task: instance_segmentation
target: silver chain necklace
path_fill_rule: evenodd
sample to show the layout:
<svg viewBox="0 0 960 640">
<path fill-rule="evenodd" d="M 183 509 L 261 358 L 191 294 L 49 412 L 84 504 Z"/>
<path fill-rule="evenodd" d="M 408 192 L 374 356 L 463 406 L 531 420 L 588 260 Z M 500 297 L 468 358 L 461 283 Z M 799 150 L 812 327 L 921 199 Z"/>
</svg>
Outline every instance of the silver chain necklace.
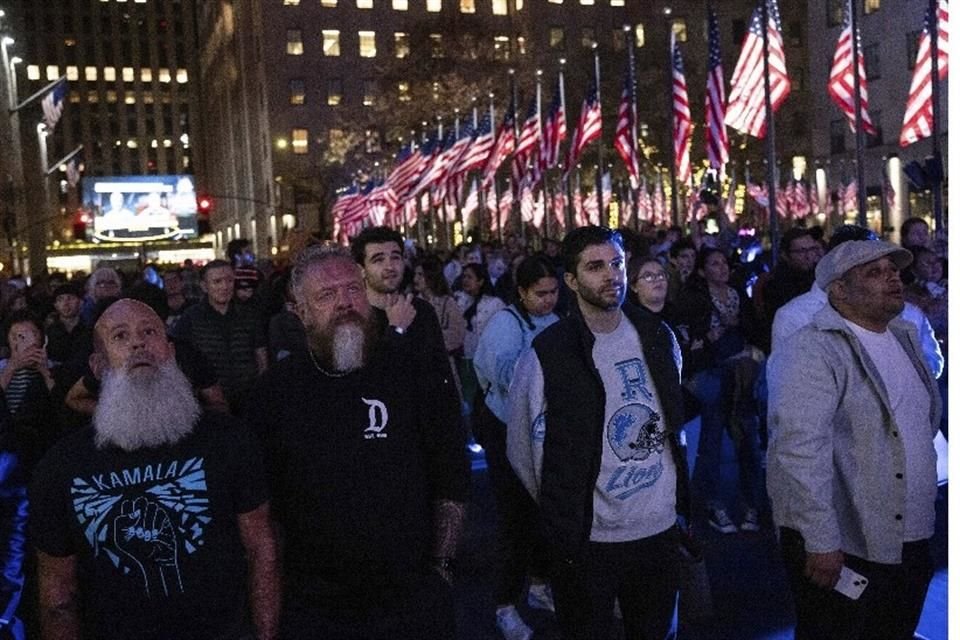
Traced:
<svg viewBox="0 0 960 640">
<path fill-rule="evenodd" d="M 308 353 L 312 362 L 317 370 L 323 374 L 329 377 L 334 378 L 341 378 L 346 376 L 350 373 L 349 371 L 339 372 L 332 372 L 327 370 L 320 365 L 317 361 L 314 355 L 310 349 L 308 349 Z"/>
</svg>

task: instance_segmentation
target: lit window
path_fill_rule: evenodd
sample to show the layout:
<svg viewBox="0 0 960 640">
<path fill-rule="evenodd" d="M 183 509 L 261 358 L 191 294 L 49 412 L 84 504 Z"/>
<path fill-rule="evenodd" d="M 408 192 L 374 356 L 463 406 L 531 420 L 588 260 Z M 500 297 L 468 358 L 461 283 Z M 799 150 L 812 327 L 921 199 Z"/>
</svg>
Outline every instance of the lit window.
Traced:
<svg viewBox="0 0 960 640">
<path fill-rule="evenodd" d="M 428 12 L 440 12 L 442 7 L 442 0 L 426 0 L 426 8 Z"/>
<path fill-rule="evenodd" d="M 154 100 L 153 91 L 143 91 L 141 94 L 142 100 L 144 104 L 153 104 Z"/>
<path fill-rule="evenodd" d="M 371 58 L 376 56 L 376 49 L 375 32 L 371 31 L 358 31 L 359 41 L 359 53 L 360 57 Z"/>
<path fill-rule="evenodd" d="M 46 74 L 47 80 L 51 81 L 56 80 L 60 77 L 59 67 L 56 65 L 47 65 L 46 68 Z"/>
<path fill-rule="evenodd" d="M 625 5 L 625 0 L 610 0 L 610 6 L 613 7 L 624 7 Z"/>
<path fill-rule="evenodd" d="M 171 83 L 171 76 L 169 68 L 160 68 L 158 71 L 158 76 L 159 82 L 164 83 Z"/>
<path fill-rule="evenodd" d="M 134 69 L 131 67 L 122 67 L 122 80 L 125 82 L 134 82 Z"/>
<path fill-rule="evenodd" d="M 508 9 L 507 0 L 492 0 L 492 11 L 494 15 L 507 15 Z"/>
<path fill-rule="evenodd" d="M 581 31 L 581 39 L 580 37 L 581 46 L 584 48 L 590 49 L 596 41 L 596 34 L 594 28 L 582 28 Z"/>
<path fill-rule="evenodd" d="M 880 0 L 864 0 L 863 7 L 863 13 L 868 15 L 880 10 L 881 6 Z"/>
<path fill-rule="evenodd" d="M 103 77 L 105 81 L 110 82 L 116 82 L 116 72 L 115 67 L 109 66 L 104 68 L 103 73 Z"/>
<path fill-rule="evenodd" d="M 304 54 L 304 46 L 302 36 L 302 31 L 299 29 L 287 29 L 286 48 L 286 53 L 289 55 L 295 55 L 299 56 Z"/>
<path fill-rule="evenodd" d="M 131 149 L 135 149 L 138 148 L 138 141 L 135 139 L 128 139 L 126 143 L 126 146 Z"/>
<path fill-rule="evenodd" d="M 85 80 L 92 82 L 96 82 L 98 75 L 98 69 L 93 66 L 86 66 L 84 69 Z"/>
<path fill-rule="evenodd" d="M 378 92 L 376 80 L 367 79 L 362 81 L 363 99 L 363 106 L 373 106 L 375 102 Z"/>
<path fill-rule="evenodd" d="M 373 9 L 373 0 L 356 0 L 356 5 L 358 9 Z"/>
<path fill-rule="evenodd" d="M 634 32 L 635 40 L 635 44 L 636 48 L 642 48 L 645 44 L 645 31 L 643 23 L 638 23 L 635 27 Z"/>
<path fill-rule="evenodd" d="M 136 98 L 134 92 L 129 90 L 124 92 L 124 103 L 128 105 L 132 105 L 136 103 Z"/>
<path fill-rule="evenodd" d="M 292 130 L 292 146 L 294 154 L 306 154 L 308 151 L 308 140 L 309 134 L 307 129 L 301 128 L 296 128 Z"/>
<path fill-rule="evenodd" d="M 341 104 L 343 99 L 343 82 L 341 78 L 332 78 L 328 80 L 327 87 L 327 105 L 332 106 L 337 106 Z"/>
<path fill-rule="evenodd" d="M 459 4 L 461 13 L 471 14 L 476 13 L 476 9 L 475 0 L 460 0 Z"/>
<path fill-rule="evenodd" d="M 563 0 L 549 0 L 550 3 L 557 4 L 563 4 Z"/>
<path fill-rule="evenodd" d="M 77 104 L 81 102 L 81 97 L 79 92 L 75 91 L 70 91 L 68 96 L 69 102 L 73 104 Z"/>
<path fill-rule="evenodd" d="M 141 82 L 148 83 L 152 82 L 152 69 L 147 67 L 141 69 Z"/>
<path fill-rule="evenodd" d="M 79 80 L 79 70 L 77 66 L 73 65 L 69 65 L 66 69 L 67 80 L 74 81 Z"/>
<path fill-rule="evenodd" d="M 404 102 L 408 102 L 411 100 L 410 91 L 410 87 L 409 82 L 405 81 L 400 81 L 397 86 L 398 92 L 398 97 L 399 101 Z"/>
<path fill-rule="evenodd" d="M 305 105 L 306 95 L 305 81 L 302 79 L 291 79 L 289 82 L 289 103 L 292 105 Z"/>
<path fill-rule="evenodd" d="M 443 58 L 444 56 L 443 41 L 442 34 L 430 34 L 431 57 L 436 58 Z"/>
<path fill-rule="evenodd" d="M 300 0 L 283 0 L 283 5 L 286 6 L 299 6 L 300 2 Z"/>
<path fill-rule="evenodd" d="M 87 92 L 87 103 L 95 104 L 99 102 L 99 94 L 96 90 L 92 90 Z"/>
<path fill-rule="evenodd" d="M 116 90 L 106 90 L 106 102 L 112 104 L 117 102 L 118 96 Z"/>
<path fill-rule="evenodd" d="M 525 38 L 522 36 L 517 36 L 517 50 L 520 55 L 525 55 L 527 52 L 525 44 Z"/>
<path fill-rule="evenodd" d="M 408 11 L 408 0 L 392 0 L 392 9 L 399 11 Z"/>
<path fill-rule="evenodd" d="M 404 58 L 410 55 L 410 50 L 409 33 L 401 32 L 394 32 L 395 54 L 395 58 Z"/>
<path fill-rule="evenodd" d="M 595 0 L 579 0 L 580 4 L 586 6 L 590 6 L 595 4 Z"/>
<path fill-rule="evenodd" d="M 188 81 L 188 73 L 187 69 L 183 68 L 178 68 L 176 74 L 176 80 L 178 84 L 186 84 Z"/>
<path fill-rule="evenodd" d="M 321 6 L 324 7 L 331 8 L 335 8 L 337 5 L 337 0 L 321 0 Z"/>
<path fill-rule="evenodd" d="M 552 48 L 557 48 L 561 49 L 565 47 L 565 30 L 561 27 L 551 27 L 549 30 L 549 46 Z"/>
<path fill-rule="evenodd" d="M 494 36 L 494 59 L 502 61 L 508 61 L 510 57 L 510 38 L 507 36 Z"/>
<path fill-rule="evenodd" d="M 518 12 L 522 11 L 522 10 L 524 6 L 524 0 L 515 0 L 515 11 Z"/>
<path fill-rule="evenodd" d="M 672 21 L 672 31 L 675 36 L 677 42 L 687 42 L 687 28 L 685 19 L 679 18 Z"/>
<path fill-rule="evenodd" d="M 339 30 L 322 30 L 322 43 L 324 56 L 340 56 L 340 42 L 339 38 L 340 34 Z"/>
</svg>

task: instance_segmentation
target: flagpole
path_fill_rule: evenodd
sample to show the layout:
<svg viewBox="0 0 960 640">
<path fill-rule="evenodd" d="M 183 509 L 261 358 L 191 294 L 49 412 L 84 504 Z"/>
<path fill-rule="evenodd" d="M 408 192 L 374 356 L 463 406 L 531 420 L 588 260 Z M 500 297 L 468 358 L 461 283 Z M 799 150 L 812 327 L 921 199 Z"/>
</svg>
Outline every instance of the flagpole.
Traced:
<svg viewBox="0 0 960 640">
<path fill-rule="evenodd" d="M 631 144 L 639 165 L 639 147 L 637 133 L 637 91 L 635 67 L 635 34 L 633 28 L 629 24 L 622 26 L 627 35 L 626 40 L 628 51 L 628 71 L 631 95 Z M 628 184 L 633 196 L 631 207 L 636 231 L 640 232 L 640 227 L 637 189 L 633 189 L 633 181 L 628 179 Z"/>
<path fill-rule="evenodd" d="M 929 0 L 929 9 L 931 17 L 930 32 L 931 66 L 931 94 L 933 117 L 931 136 L 934 161 L 939 164 L 941 168 L 937 173 L 935 182 L 932 186 L 934 204 L 933 208 L 935 232 L 941 233 L 945 231 L 943 227 L 943 206 L 942 179 L 943 173 L 940 142 L 940 127 L 941 117 L 939 71 L 939 27 L 938 0 Z"/>
<path fill-rule="evenodd" d="M 572 194 L 569 174 L 571 167 L 566 167 L 561 169 L 561 175 L 562 187 L 566 195 L 564 206 L 564 234 L 570 231 L 573 227 Z M 565 84 L 564 75 L 564 70 L 566 62 L 566 58 L 560 58 L 559 62 L 560 68 L 558 78 L 558 84 L 560 95 L 560 103 L 566 120 Z M 560 162 L 564 161 L 561 158 Z"/>
<path fill-rule="evenodd" d="M 766 146 L 767 164 L 766 173 L 768 192 L 768 207 L 769 217 L 772 267 L 778 263 L 779 223 L 776 205 L 776 164 L 774 115 L 771 96 L 769 52 L 769 13 L 768 0 L 761 0 L 763 45 L 763 63 L 765 114 L 767 130 L 766 135 Z"/>
<path fill-rule="evenodd" d="M 852 64 L 854 79 L 853 94 L 854 92 L 855 137 L 857 166 L 856 170 L 857 180 L 858 224 L 862 227 L 867 227 L 866 191 L 864 157 L 865 139 L 863 127 L 861 91 L 861 82 L 866 81 L 860 77 L 859 53 L 859 32 L 857 22 L 857 12 L 854 0 L 848 0 L 848 5 L 851 33 L 851 42 Z"/>
<path fill-rule="evenodd" d="M 500 130 L 497 128 L 495 116 L 494 93 L 490 92 L 488 95 L 489 99 L 489 109 L 491 129 L 494 135 L 495 146 L 496 148 L 496 140 Z M 499 196 L 497 186 L 495 171 L 494 172 L 491 189 L 494 200 L 494 208 L 495 212 L 493 216 L 497 220 L 491 219 L 491 223 L 496 222 L 499 228 Z M 488 194 L 481 188 L 480 195 L 485 206 Z M 490 227 L 492 233 L 494 226 L 492 223 Z M 500 241 L 502 244 L 502 233 L 500 233 Z M 480 234 L 482 238 L 482 224 Z M 489 207 L 485 210 L 489 213 Z"/>
<path fill-rule="evenodd" d="M 597 141 L 597 154 L 598 164 L 596 177 L 597 199 L 600 222 L 603 226 L 604 218 L 603 185 L 604 159 L 603 146 L 602 123 L 599 137 Z M 597 42 L 593 42 L 592 47 L 594 59 L 594 69 L 597 106 L 601 113 L 601 124 L 602 122 L 602 105 L 600 81 L 600 69 L 599 48 Z"/>
<path fill-rule="evenodd" d="M 542 111 L 542 77 L 543 73 L 542 69 L 536 69 L 536 95 L 538 126 L 538 131 L 540 138 L 540 154 L 533 154 L 537 162 L 542 164 L 543 172 L 541 179 L 541 191 L 544 197 L 544 206 L 546 212 L 546 195 L 547 169 L 546 165 L 543 161 L 544 141 Z M 545 214 L 543 233 L 544 237 L 549 237 L 549 228 L 550 226 L 548 217 Z M 533 171 L 539 171 L 541 167 L 536 167 Z"/>
<path fill-rule="evenodd" d="M 508 72 L 510 80 L 510 88 L 514 106 L 514 128 L 515 144 L 519 144 L 520 134 L 520 125 L 519 120 L 516 116 L 516 108 L 519 103 L 515 69 L 510 68 Z M 525 244 L 525 231 L 522 216 L 522 211 L 517 206 L 520 238 Z M 511 206 L 518 205 L 520 199 L 519 184 L 511 185 L 514 190 L 514 201 Z"/>
<path fill-rule="evenodd" d="M 84 147 L 83 144 L 79 145 L 65 156 L 58 161 L 54 163 L 48 168 L 44 167 L 45 172 L 48 176 L 55 172 L 60 166 L 67 163 L 77 155 Z"/>
<path fill-rule="evenodd" d="M 671 192 L 671 218 L 674 225 L 680 225 L 679 208 L 679 198 L 676 167 L 678 158 L 676 140 L 676 118 L 673 112 L 673 81 L 673 73 L 674 39 L 672 22 L 669 21 L 669 8 L 666 12 L 668 19 L 669 39 L 668 62 L 667 70 L 668 86 L 669 115 L 671 126 L 670 146 L 672 150 L 670 168 Z"/>
</svg>

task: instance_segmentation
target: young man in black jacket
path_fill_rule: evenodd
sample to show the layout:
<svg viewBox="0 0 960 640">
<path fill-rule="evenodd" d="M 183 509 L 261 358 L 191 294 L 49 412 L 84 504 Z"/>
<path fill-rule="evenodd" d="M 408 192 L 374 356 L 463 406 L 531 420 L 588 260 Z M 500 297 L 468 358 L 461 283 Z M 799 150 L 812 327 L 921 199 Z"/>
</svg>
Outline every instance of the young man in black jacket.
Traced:
<svg viewBox="0 0 960 640">
<path fill-rule="evenodd" d="M 615 598 L 620 600 L 627 639 L 664 638 L 670 629 L 679 582 L 677 514 L 686 512 L 686 464 L 679 434 L 683 421 L 679 348 L 671 330 L 661 321 L 623 304 L 626 290 L 623 243 L 617 231 L 595 226 L 577 229 L 564 238 L 565 282 L 577 296 L 572 314 L 540 333 L 518 365 L 511 391 L 508 425 L 508 456 L 517 474 L 537 502 L 552 557 L 551 577 L 558 617 L 566 639 L 610 639 Z"/>
</svg>

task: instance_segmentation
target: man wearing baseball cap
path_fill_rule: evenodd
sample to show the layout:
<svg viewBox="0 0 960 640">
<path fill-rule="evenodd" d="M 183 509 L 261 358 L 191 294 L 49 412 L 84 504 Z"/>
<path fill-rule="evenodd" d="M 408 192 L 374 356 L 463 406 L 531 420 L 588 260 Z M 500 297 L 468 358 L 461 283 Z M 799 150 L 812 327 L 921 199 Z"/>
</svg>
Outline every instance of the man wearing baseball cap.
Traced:
<svg viewBox="0 0 960 640">
<path fill-rule="evenodd" d="M 940 397 L 912 325 L 897 318 L 905 306 L 899 271 L 911 262 L 912 256 L 900 247 L 883 241 L 850 241 L 833 248 L 816 267 L 816 282 L 828 295 L 829 304 L 787 342 L 770 370 L 768 485 L 775 521 L 780 528 L 782 551 L 796 605 L 798 639 L 835 638 L 873 640 L 913 638 L 933 570 L 927 542 L 933 536 L 937 474 L 933 440 L 940 418 Z M 833 588 L 838 585 L 844 566 L 867 579 L 866 587 L 855 600 Z"/>
</svg>

